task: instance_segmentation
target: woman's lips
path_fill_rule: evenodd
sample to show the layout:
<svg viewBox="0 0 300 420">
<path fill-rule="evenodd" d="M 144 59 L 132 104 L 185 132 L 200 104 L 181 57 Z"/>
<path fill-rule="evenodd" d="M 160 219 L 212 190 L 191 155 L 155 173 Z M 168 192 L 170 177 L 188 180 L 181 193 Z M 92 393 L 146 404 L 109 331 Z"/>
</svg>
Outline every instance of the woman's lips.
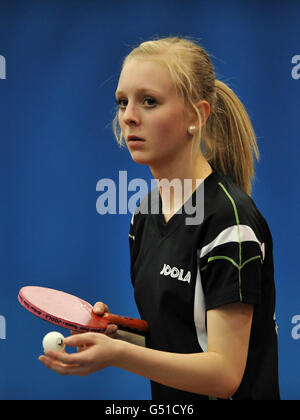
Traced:
<svg viewBox="0 0 300 420">
<path fill-rule="evenodd" d="M 141 140 L 135 139 L 137 140 L 129 140 L 127 144 L 128 144 L 128 148 L 129 147 L 132 149 L 137 148 L 145 146 L 144 145 L 145 140 Z"/>
<path fill-rule="evenodd" d="M 135 136 L 128 136 L 128 142 L 133 143 L 140 142 L 144 142 L 145 140 L 145 139 Z"/>
</svg>

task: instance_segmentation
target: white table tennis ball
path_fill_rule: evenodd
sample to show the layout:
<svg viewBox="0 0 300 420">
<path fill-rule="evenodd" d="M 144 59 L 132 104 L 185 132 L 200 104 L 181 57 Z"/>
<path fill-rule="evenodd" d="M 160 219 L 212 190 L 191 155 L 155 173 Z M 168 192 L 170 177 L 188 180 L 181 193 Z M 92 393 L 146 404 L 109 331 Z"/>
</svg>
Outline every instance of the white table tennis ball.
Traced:
<svg viewBox="0 0 300 420">
<path fill-rule="evenodd" d="M 57 332 L 51 332 L 47 334 L 44 336 L 42 343 L 44 350 L 45 351 L 50 350 L 63 351 L 65 347 L 64 342 L 64 337 L 61 333 Z"/>
</svg>

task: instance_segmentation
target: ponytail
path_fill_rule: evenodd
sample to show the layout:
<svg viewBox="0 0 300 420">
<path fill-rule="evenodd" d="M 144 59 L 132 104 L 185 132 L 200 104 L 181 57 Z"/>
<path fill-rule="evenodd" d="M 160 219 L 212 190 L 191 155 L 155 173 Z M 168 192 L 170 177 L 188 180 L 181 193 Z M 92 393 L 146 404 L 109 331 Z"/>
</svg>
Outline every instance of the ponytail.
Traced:
<svg viewBox="0 0 300 420">
<path fill-rule="evenodd" d="M 251 182 L 254 178 L 254 165 L 253 152 L 257 160 L 259 159 L 259 152 L 256 140 L 256 136 L 250 119 L 242 103 L 233 91 L 223 82 L 216 80 L 215 85 L 215 99 L 211 114 L 206 124 L 205 134 L 203 139 L 205 150 L 205 156 L 208 161 L 215 169 L 220 171 L 231 178 L 235 183 L 249 195 L 251 195 Z"/>
</svg>

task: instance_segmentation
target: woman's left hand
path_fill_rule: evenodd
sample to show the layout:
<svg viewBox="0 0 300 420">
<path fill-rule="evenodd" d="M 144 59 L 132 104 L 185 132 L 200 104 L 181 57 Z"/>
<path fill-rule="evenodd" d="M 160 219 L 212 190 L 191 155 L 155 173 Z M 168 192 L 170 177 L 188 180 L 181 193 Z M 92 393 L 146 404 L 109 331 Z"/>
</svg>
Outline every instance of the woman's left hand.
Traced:
<svg viewBox="0 0 300 420">
<path fill-rule="evenodd" d="M 85 334 L 74 335 L 64 339 L 65 346 L 75 346 L 79 347 L 83 346 L 84 350 L 79 353 L 69 353 L 50 350 L 45 352 L 45 355 L 40 356 L 39 359 L 46 367 L 62 375 L 71 375 L 86 376 L 107 367 L 112 366 L 113 362 L 117 357 L 117 352 L 119 341 L 109 337 L 104 334 L 96 333 L 83 333 Z"/>
</svg>

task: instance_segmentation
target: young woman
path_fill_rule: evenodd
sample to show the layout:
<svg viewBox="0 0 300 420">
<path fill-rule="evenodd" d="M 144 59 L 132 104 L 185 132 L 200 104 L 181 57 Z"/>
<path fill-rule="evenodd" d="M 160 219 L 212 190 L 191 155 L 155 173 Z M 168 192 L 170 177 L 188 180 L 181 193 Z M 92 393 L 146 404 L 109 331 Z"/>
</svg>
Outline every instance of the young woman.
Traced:
<svg viewBox="0 0 300 420">
<path fill-rule="evenodd" d="M 119 367 L 151 379 L 152 398 L 170 400 L 221 398 L 244 399 L 279 399 L 277 356 L 277 336 L 275 316 L 275 290 L 273 270 L 272 238 L 267 224 L 250 197 L 253 174 L 253 153 L 259 158 L 255 135 L 248 116 L 242 104 L 230 88 L 215 78 L 213 66 L 207 53 L 195 42 L 181 38 L 165 38 L 142 43 L 129 54 L 124 61 L 116 93 L 119 108 L 114 126 L 119 143 L 125 141 L 134 162 L 148 165 L 158 184 L 158 189 L 151 192 L 134 214 L 130 228 L 131 275 L 136 301 L 141 317 L 149 323 L 150 332 L 144 343 L 129 334 L 116 332 L 116 326 L 109 326 L 106 335 L 87 333 L 66 338 L 66 346 L 78 346 L 80 351 L 74 354 L 48 352 L 39 359 L 48 367 L 61 374 L 87 375 L 109 366 Z M 186 180 L 191 180 L 190 189 L 184 188 L 175 194 L 174 188 L 164 189 L 161 180 L 167 180 L 171 184 L 175 179 L 183 187 Z M 151 212 L 150 203 L 157 192 L 159 212 Z M 108 311 L 107 306 L 99 301 L 94 308 L 96 314 Z M 202 216 L 197 222 L 186 209 L 187 204 Z"/>
</svg>

